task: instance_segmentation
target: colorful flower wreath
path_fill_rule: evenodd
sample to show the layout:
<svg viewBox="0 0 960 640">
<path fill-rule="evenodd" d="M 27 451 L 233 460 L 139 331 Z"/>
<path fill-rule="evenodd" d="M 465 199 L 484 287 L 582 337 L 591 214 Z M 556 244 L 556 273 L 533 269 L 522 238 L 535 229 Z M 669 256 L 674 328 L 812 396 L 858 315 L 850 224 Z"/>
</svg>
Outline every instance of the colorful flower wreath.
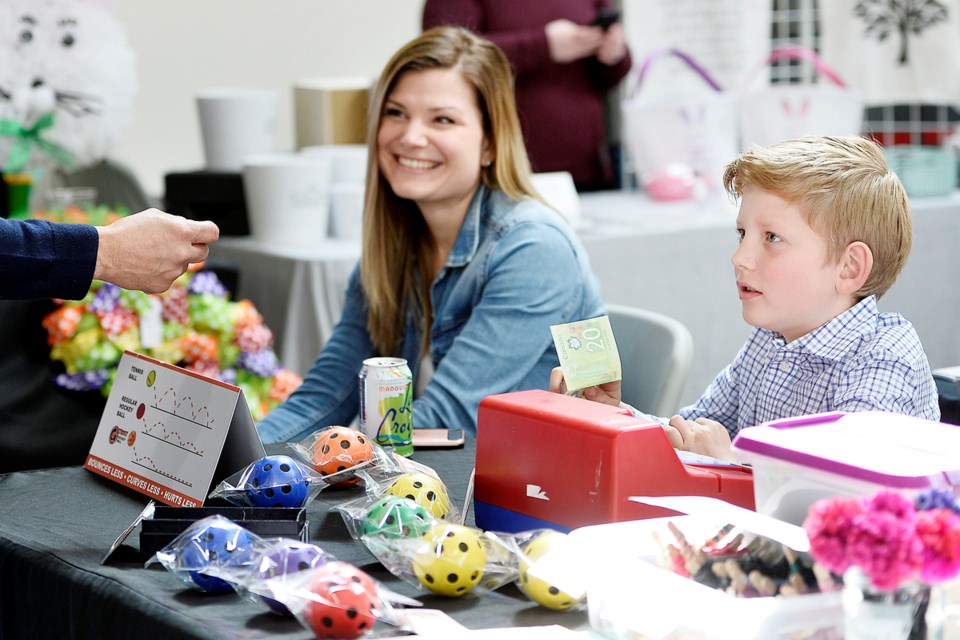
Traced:
<svg viewBox="0 0 960 640">
<path fill-rule="evenodd" d="M 868 498 L 835 497 L 818 501 L 810 509 L 804 524 L 811 546 L 811 554 L 815 560 L 835 574 L 842 574 L 852 566 L 859 567 L 877 589 L 892 590 L 909 580 L 917 579 L 929 585 L 954 578 L 960 571 L 960 508 L 951 491 L 932 489 L 921 493 L 914 502 L 899 493 L 883 490 Z"/>
<path fill-rule="evenodd" d="M 85 298 L 79 301 L 56 301 L 60 306 L 43 318 L 42 325 L 47 330 L 52 359 L 63 363 L 66 371 L 54 377 L 55 384 L 65 388 L 80 391 L 99 389 L 106 397 L 109 393 L 123 350 L 131 350 L 240 387 L 244 392 L 254 419 L 258 421 L 285 399 L 301 384 L 303 378 L 281 366 L 273 349 L 273 333 L 264 323 L 261 315 L 249 300 L 231 301 L 226 289 L 213 271 L 191 270 L 177 279 L 167 292 L 153 295 L 126 290 L 109 283 L 95 281 Z M 91 217 L 81 219 L 81 213 L 73 212 L 73 222 L 92 222 Z M 48 217 L 45 212 L 35 217 Z"/>
</svg>

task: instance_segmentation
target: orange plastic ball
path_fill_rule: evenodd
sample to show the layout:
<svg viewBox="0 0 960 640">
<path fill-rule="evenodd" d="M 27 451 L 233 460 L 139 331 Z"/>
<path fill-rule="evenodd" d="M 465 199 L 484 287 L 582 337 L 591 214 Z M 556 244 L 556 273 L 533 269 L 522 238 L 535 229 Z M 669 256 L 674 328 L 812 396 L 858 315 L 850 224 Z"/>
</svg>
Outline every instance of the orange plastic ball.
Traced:
<svg viewBox="0 0 960 640">
<path fill-rule="evenodd" d="M 354 429 L 340 426 L 335 426 L 327 429 L 314 442 L 311 459 L 314 467 L 322 476 L 327 476 L 344 471 L 362 463 L 370 461 L 373 457 L 373 449 L 370 441 L 365 435 Z M 354 476 L 342 480 L 328 481 L 332 485 L 347 486 L 357 484 L 360 479 Z"/>
</svg>

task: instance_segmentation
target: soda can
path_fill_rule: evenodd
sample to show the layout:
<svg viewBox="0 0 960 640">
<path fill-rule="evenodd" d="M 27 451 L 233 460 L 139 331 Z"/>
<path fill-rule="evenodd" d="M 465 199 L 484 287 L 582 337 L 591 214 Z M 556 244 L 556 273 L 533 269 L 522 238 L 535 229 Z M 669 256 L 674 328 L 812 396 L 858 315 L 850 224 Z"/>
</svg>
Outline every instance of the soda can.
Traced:
<svg viewBox="0 0 960 640">
<path fill-rule="evenodd" d="M 412 399 L 413 389 L 412 374 L 405 359 L 399 358 L 378 357 L 365 360 L 359 374 L 359 425 L 360 431 L 385 449 L 406 456 L 413 454 L 412 431 Z"/>
</svg>

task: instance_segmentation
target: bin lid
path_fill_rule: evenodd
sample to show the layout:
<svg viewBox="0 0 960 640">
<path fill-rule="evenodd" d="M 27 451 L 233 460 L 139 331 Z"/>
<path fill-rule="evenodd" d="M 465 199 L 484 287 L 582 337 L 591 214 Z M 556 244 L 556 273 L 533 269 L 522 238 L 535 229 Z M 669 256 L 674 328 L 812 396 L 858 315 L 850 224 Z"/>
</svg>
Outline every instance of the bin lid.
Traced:
<svg viewBox="0 0 960 640">
<path fill-rule="evenodd" d="M 757 463 L 763 457 L 797 464 L 817 470 L 899 489 L 943 488 L 960 485 L 960 427 L 904 415 L 877 411 L 853 412 L 831 412 L 777 420 L 741 430 L 733 441 L 735 449 L 749 462 Z"/>
</svg>

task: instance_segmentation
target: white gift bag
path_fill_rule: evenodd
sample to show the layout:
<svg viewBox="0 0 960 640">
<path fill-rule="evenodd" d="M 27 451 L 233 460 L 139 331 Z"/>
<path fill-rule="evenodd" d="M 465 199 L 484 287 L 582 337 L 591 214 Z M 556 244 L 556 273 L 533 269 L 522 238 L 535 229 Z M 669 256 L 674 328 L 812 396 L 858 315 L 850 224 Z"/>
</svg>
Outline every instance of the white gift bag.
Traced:
<svg viewBox="0 0 960 640">
<path fill-rule="evenodd" d="M 862 132 L 863 126 L 864 103 L 861 94 L 850 88 L 814 51 L 801 47 L 786 47 L 773 50 L 767 58 L 752 69 L 747 75 L 740 101 L 741 148 L 745 149 L 754 144 L 762 146 L 805 135 L 859 136 Z M 785 84 L 769 85 L 759 89 L 752 89 L 760 73 L 771 63 L 785 59 L 805 59 L 811 62 L 822 81 L 816 84 Z"/>
<path fill-rule="evenodd" d="M 738 154 L 736 97 L 723 89 L 707 71 L 690 56 L 677 49 L 665 49 L 652 52 L 643 62 L 633 89 L 621 106 L 626 147 L 636 176 L 641 184 L 647 184 L 666 172 L 676 172 L 678 167 L 690 170 L 708 191 L 715 192 L 721 189 L 723 168 Z M 666 92 L 659 95 L 644 95 L 642 85 L 650 67 L 655 61 L 667 55 L 672 55 L 683 61 L 688 69 L 700 76 L 708 86 L 703 91 L 691 90 Z"/>
</svg>

